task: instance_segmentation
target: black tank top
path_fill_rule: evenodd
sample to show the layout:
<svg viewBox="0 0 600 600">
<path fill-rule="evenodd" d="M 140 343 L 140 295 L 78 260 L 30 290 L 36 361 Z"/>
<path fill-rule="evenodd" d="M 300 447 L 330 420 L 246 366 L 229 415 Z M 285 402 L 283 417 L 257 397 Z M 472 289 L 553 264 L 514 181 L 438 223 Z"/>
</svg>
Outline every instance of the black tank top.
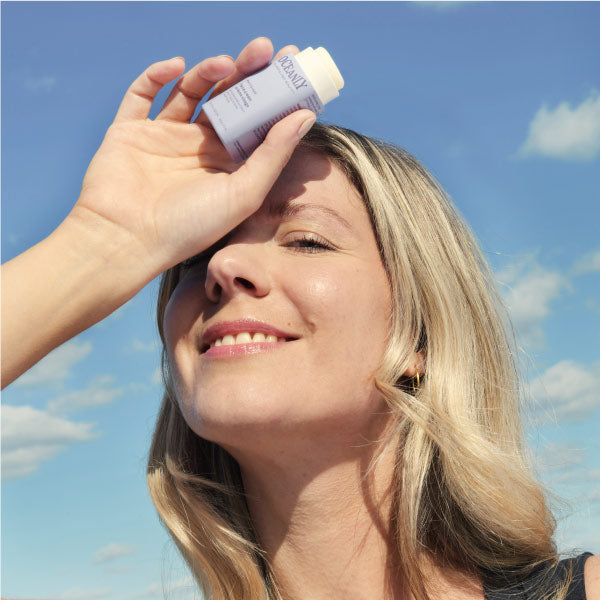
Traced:
<svg viewBox="0 0 600 600">
<path fill-rule="evenodd" d="M 586 600 L 584 576 L 584 568 L 585 562 L 592 553 L 584 553 L 576 557 L 560 561 L 554 568 L 542 567 L 536 570 L 525 580 L 519 585 L 508 590 L 485 591 L 485 600 L 539 600 L 544 591 L 548 589 L 548 583 L 557 584 L 566 578 L 570 566 L 572 570 L 572 579 L 565 600 Z"/>
</svg>

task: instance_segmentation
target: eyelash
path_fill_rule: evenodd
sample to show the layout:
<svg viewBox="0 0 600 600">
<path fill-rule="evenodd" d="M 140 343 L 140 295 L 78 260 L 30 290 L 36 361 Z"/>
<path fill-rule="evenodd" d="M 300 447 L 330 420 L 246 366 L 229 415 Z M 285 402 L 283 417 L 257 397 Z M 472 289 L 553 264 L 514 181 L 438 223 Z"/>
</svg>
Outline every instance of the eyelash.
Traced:
<svg viewBox="0 0 600 600">
<path fill-rule="evenodd" d="M 304 233 L 302 236 L 285 244 L 288 247 L 296 248 L 298 251 L 312 253 L 316 253 L 335 249 L 331 244 L 324 239 L 312 233 Z M 293 244 L 301 244 L 295 246 Z"/>
</svg>

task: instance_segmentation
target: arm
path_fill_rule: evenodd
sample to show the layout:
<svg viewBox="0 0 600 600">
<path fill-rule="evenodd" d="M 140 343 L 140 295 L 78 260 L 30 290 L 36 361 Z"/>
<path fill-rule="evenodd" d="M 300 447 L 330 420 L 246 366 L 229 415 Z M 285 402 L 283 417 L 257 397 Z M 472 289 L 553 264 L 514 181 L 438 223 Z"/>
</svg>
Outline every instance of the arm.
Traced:
<svg viewBox="0 0 600 600">
<path fill-rule="evenodd" d="M 588 600 L 600 600 L 600 555 L 594 555 L 596 556 L 591 556 L 585 561 L 584 574 L 586 598 Z"/>
<path fill-rule="evenodd" d="M 203 115 L 190 124 L 198 102 L 217 81 L 219 92 L 269 62 L 273 47 L 264 37 L 251 42 L 234 62 L 230 57 L 207 58 L 180 78 L 154 122 L 147 118 L 156 94 L 168 82 L 183 74 L 184 60 L 177 58 L 151 65 L 129 88 L 113 122 L 85 175 L 80 197 L 68 217 L 49 237 L 2 267 L 2 387 L 6 386 L 54 348 L 113 312 L 164 270 L 205 249 L 257 210 L 291 155 L 302 134 L 315 118 L 310 111 L 297 111 L 273 127 L 265 141 L 240 168 L 232 162 Z"/>
</svg>

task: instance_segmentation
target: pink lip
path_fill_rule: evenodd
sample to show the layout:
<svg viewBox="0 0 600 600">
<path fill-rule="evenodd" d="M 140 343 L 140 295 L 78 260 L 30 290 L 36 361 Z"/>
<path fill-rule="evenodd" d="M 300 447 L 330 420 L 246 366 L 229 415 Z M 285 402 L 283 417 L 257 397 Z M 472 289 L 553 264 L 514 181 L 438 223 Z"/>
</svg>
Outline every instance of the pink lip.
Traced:
<svg viewBox="0 0 600 600">
<path fill-rule="evenodd" d="M 243 332 L 262 333 L 266 335 L 273 335 L 278 338 L 295 339 L 299 337 L 287 332 L 283 331 L 264 322 L 252 319 L 241 319 L 237 320 L 220 322 L 210 326 L 203 332 L 200 342 L 200 350 L 204 353 L 208 353 L 208 347 L 213 341 L 226 335 L 236 335 Z M 242 354 L 255 353 L 247 351 L 249 346 L 258 351 L 267 347 L 271 348 L 277 344 L 274 342 L 260 342 L 262 343 L 242 344 L 231 346 L 224 346 L 214 347 L 210 349 L 211 354 L 215 354 L 213 350 L 239 349 Z"/>
</svg>

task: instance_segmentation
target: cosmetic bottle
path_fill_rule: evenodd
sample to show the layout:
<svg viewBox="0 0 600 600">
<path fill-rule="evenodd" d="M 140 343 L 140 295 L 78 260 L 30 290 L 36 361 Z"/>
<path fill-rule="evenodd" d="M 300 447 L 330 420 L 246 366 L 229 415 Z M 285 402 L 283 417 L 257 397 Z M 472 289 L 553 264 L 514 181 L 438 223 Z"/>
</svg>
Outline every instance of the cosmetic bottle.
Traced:
<svg viewBox="0 0 600 600">
<path fill-rule="evenodd" d="M 325 48 L 321 47 L 314 49 L 310 47 L 295 55 L 287 54 L 279 58 L 263 69 L 231 87 L 204 104 L 203 110 L 231 157 L 238 163 L 248 158 L 254 149 L 263 141 L 271 127 L 286 116 L 299 109 L 306 108 L 317 114 L 322 113 L 326 103 L 338 96 L 344 81 L 335 63 Z"/>
</svg>

